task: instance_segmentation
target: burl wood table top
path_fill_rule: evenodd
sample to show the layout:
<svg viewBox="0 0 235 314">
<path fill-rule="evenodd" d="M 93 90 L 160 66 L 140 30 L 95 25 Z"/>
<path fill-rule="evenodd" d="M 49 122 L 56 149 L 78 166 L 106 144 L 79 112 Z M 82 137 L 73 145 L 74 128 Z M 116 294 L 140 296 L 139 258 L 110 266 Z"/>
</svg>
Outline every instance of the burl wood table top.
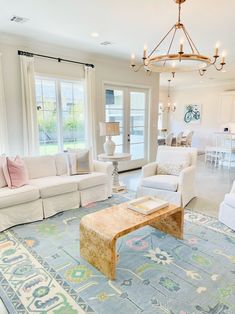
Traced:
<svg viewBox="0 0 235 314">
<path fill-rule="evenodd" d="M 148 215 L 144 215 L 140 213 L 134 211 L 128 208 L 128 202 L 107 208 L 85 216 L 82 218 L 81 223 L 88 229 L 95 231 L 101 238 L 112 239 L 117 238 L 146 225 L 151 224 L 151 222 L 156 222 L 165 218 L 177 212 L 184 211 L 181 207 L 171 204 L 166 207 Z"/>
</svg>

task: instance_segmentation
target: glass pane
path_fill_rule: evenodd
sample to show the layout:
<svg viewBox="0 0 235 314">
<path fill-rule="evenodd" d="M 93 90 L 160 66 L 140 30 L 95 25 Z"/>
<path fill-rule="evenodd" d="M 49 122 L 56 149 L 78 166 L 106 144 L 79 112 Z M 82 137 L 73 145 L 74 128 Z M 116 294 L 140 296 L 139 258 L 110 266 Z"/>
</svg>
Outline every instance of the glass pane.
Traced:
<svg viewBox="0 0 235 314">
<path fill-rule="evenodd" d="M 37 115 L 39 131 L 39 136 L 40 154 L 53 154 L 58 152 L 58 145 L 57 124 L 58 124 L 57 117 L 57 107 L 56 86 L 56 82 L 52 80 L 46 80 L 36 79 L 36 93 Z"/>
<path fill-rule="evenodd" d="M 130 95 L 130 148 L 130 152 L 132 156 L 132 160 L 144 159 L 145 157 L 145 149 L 144 145 L 145 139 L 145 107 L 146 97 L 145 93 L 141 92 L 131 92 Z"/>
<path fill-rule="evenodd" d="M 40 153 L 43 154 L 53 154 L 58 152 L 58 147 L 57 126 L 57 116 L 56 112 L 50 111 L 39 111 L 38 114 L 39 135 L 40 147 Z"/>
<path fill-rule="evenodd" d="M 117 144 L 115 152 L 118 153 L 122 153 L 123 151 L 123 135 L 124 129 L 123 131 L 124 122 L 123 124 L 124 119 L 123 114 L 123 91 L 110 89 L 107 89 L 105 92 L 106 110 L 105 114 L 106 118 L 106 122 L 119 122 L 120 126 L 120 134 L 119 136 L 115 136 L 111 139 L 115 142 L 116 146 Z"/>
<path fill-rule="evenodd" d="M 141 92 L 131 92 L 131 109 L 133 110 L 135 109 L 140 110 L 140 109 L 144 110 L 145 108 L 145 93 Z"/>
<path fill-rule="evenodd" d="M 143 127 L 145 123 L 144 124 L 145 120 L 145 112 L 142 110 L 139 111 L 135 110 L 131 110 L 130 123 L 130 125 L 132 128 L 137 127 Z"/>
<path fill-rule="evenodd" d="M 134 160 L 143 159 L 145 156 L 144 150 L 145 146 L 144 148 L 144 143 L 139 143 L 141 144 L 131 144 L 130 147 L 130 152 L 132 156 L 132 158 L 130 159 Z"/>
<path fill-rule="evenodd" d="M 141 143 L 139 142 L 143 143 L 144 141 L 144 128 L 142 127 L 136 127 L 131 130 L 130 135 L 131 143 Z"/>
<path fill-rule="evenodd" d="M 106 121 L 109 122 L 119 122 L 120 127 L 123 127 L 123 111 L 121 110 L 106 110 Z"/>
<path fill-rule="evenodd" d="M 63 139 L 64 149 L 73 148 L 85 148 L 85 120 L 84 97 L 84 88 L 82 83 L 66 82 L 61 82 L 61 88 L 62 110 L 63 132 Z"/>
</svg>

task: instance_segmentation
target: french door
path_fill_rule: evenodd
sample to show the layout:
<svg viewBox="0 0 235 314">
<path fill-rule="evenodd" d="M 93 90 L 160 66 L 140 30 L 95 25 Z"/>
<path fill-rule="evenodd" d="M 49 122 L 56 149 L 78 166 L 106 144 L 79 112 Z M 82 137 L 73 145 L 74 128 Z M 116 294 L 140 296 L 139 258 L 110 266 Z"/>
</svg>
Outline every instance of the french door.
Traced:
<svg viewBox="0 0 235 314">
<path fill-rule="evenodd" d="M 147 148 L 148 143 L 147 139 L 148 135 L 148 105 L 149 93 L 147 89 L 135 88 L 110 85 L 105 85 L 105 116 L 106 122 L 120 122 L 120 135 L 113 138 L 113 139 L 116 144 L 116 153 L 131 153 L 131 161 L 123 162 L 118 166 L 120 171 L 142 167 L 147 162 L 148 146 Z"/>
</svg>

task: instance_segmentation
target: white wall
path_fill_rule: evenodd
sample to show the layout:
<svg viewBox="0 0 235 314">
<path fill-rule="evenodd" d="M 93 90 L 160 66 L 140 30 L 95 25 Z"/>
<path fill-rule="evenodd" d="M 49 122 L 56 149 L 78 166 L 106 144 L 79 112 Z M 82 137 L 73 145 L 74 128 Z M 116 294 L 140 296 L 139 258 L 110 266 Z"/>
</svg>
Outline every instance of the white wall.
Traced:
<svg viewBox="0 0 235 314">
<path fill-rule="evenodd" d="M 104 120 L 103 89 L 103 81 L 125 84 L 132 86 L 140 86 L 149 88 L 150 92 L 149 125 L 151 126 L 149 134 L 149 142 L 151 143 L 149 152 L 149 160 L 154 160 L 156 155 L 156 145 L 151 144 L 156 143 L 157 131 L 157 123 L 159 88 L 159 75 L 155 74 L 148 76 L 143 72 L 135 73 L 130 70 L 128 63 L 121 60 L 109 58 L 107 59 L 101 56 L 93 55 L 75 50 L 58 46 L 45 44 L 41 43 L 29 42 L 23 39 L 9 36 L 0 41 L 0 51 L 2 54 L 4 86 L 6 98 L 10 153 L 13 154 L 21 154 L 23 150 L 22 135 L 21 88 L 19 58 L 17 54 L 17 50 L 24 50 L 44 54 L 91 63 L 95 63 L 96 73 L 96 91 L 97 101 L 94 105 L 96 110 L 98 146 L 98 152 L 102 152 L 102 144 L 98 132 L 98 122 Z M 83 68 L 77 65 L 45 59 L 35 58 L 35 71 L 41 74 L 58 75 L 65 77 L 69 77 L 80 78 L 83 74 Z"/>
<path fill-rule="evenodd" d="M 220 127 L 223 122 L 221 119 L 221 93 L 227 90 L 235 89 L 235 84 L 221 85 L 219 86 L 208 86 L 196 87 L 184 89 L 172 90 L 172 99 L 175 103 L 177 108 L 175 112 L 169 114 L 169 129 L 176 134 L 186 129 L 194 130 L 193 145 L 199 149 L 199 150 L 203 151 L 206 145 L 213 145 L 213 140 L 214 138 L 213 133 L 220 130 Z M 184 106 L 188 104 L 202 104 L 202 109 L 201 124 L 196 125 L 196 124 L 189 125 L 184 122 Z M 235 117 L 230 116 L 231 121 L 235 121 Z"/>
</svg>

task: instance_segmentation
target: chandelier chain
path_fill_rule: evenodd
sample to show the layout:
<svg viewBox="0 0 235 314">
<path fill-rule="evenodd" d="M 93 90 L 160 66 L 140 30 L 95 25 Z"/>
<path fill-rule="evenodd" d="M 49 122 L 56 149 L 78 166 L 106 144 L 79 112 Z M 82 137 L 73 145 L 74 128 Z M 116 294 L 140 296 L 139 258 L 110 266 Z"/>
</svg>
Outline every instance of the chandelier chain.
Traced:
<svg viewBox="0 0 235 314">
<path fill-rule="evenodd" d="M 178 22 L 180 25 L 181 21 L 181 2 L 179 2 L 179 6 L 178 17 Z"/>
</svg>

